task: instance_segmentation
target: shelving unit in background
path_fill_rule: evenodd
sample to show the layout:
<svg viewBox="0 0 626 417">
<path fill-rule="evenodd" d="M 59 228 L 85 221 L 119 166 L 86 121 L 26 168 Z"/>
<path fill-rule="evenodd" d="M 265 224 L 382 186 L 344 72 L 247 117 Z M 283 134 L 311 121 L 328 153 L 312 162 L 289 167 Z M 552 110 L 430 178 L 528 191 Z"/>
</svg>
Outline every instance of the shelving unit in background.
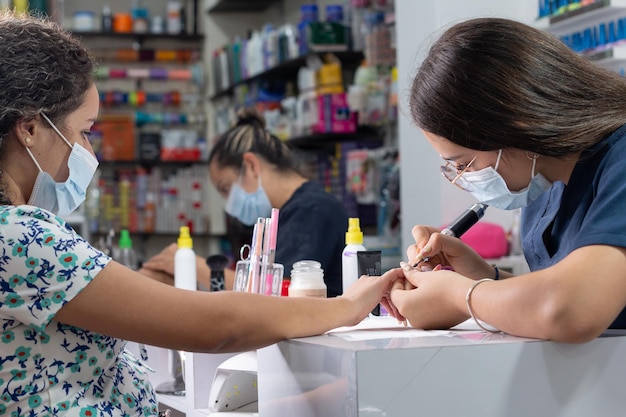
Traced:
<svg viewBox="0 0 626 417">
<path fill-rule="evenodd" d="M 293 107 L 285 107 L 282 98 L 298 100 L 302 92 L 307 95 L 315 89 L 318 95 L 337 93 L 334 89 L 323 88 L 337 81 L 319 75 L 316 87 L 308 87 L 309 83 L 298 83 L 299 72 L 305 67 L 318 68 L 318 59 L 328 63 L 330 53 L 340 63 L 343 89 L 347 97 L 358 69 L 368 57 L 372 59 L 368 68 L 377 70 L 377 76 L 362 77 L 360 87 L 370 95 L 380 91 L 381 97 L 368 101 L 369 108 L 374 108 L 373 103 L 390 103 L 391 68 L 395 63 L 395 53 L 389 54 L 396 47 L 391 34 L 395 20 L 393 11 L 376 6 L 372 2 L 372 7 L 359 6 L 345 14 L 347 21 L 335 16 L 333 22 L 346 22 L 353 16 L 359 18 L 364 31 L 367 23 L 371 25 L 369 32 L 361 32 L 358 42 L 363 49 L 352 50 L 353 43 L 314 43 L 316 38 L 311 31 L 307 48 L 302 48 L 298 36 L 304 33 L 300 24 L 292 20 L 294 32 L 286 26 L 271 22 L 277 33 L 269 33 L 266 25 L 246 29 L 259 32 L 270 57 L 264 52 L 262 69 L 248 62 L 254 58 L 244 55 L 244 49 L 254 43 L 255 35 L 247 36 L 243 27 L 239 33 L 229 33 L 228 43 L 214 46 L 210 53 L 211 92 L 212 124 L 218 134 L 232 125 L 234 110 L 242 106 L 255 106 L 262 112 L 267 112 L 268 128 L 290 145 L 305 172 L 343 203 L 351 217 L 359 217 L 366 234 L 382 236 L 391 242 L 399 235 L 399 222 L 392 222 L 397 229 L 391 230 L 392 221 L 384 220 L 383 199 L 389 196 L 398 198 L 398 205 L 390 204 L 392 217 L 400 210 L 398 193 L 389 192 L 383 197 L 383 190 L 376 188 L 390 179 L 389 173 L 397 162 L 396 114 L 387 107 L 377 113 L 362 111 L 358 118 L 356 130 L 348 133 L 328 132 L 319 126 L 311 127 L 308 119 L 303 128 L 293 117 L 285 130 L 273 130 L 275 126 L 284 127 L 283 121 L 273 124 L 277 108 L 283 114 L 294 115 Z M 234 20 L 245 8 L 229 7 L 241 2 L 224 0 L 209 2 L 208 14 L 213 18 L 220 12 L 219 16 L 227 26 L 226 20 Z M 257 3 L 261 9 L 277 4 L 277 9 L 296 8 L 283 0 Z M 348 160 L 354 168 L 357 158 L 351 158 L 361 150 L 369 154 L 358 169 L 348 169 Z M 332 15 L 319 3 L 319 21 L 328 23 Z M 295 33 L 298 50 L 295 55 L 290 47 L 291 33 Z M 271 43 L 274 36 L 278 36 L 278 48 L 274 50 Z M 306 16 L 305 8 L 300 8 L 299 18 Z M 316 98 L 313 104 L 303 104 L 317 107 L 319 103 Z M 349 25 L 344 33 L 352 34 Z M 385 18 L 380 20 L 381 13 L 386 13 Z"/>
<path fill-rule="evenodd" d="M 536 26 L 553 34 L 558 37 L 582 55 L 604 67 L 625 75 L 626 67 L 626 0 L 601 0 L 558 15 L 545 17 L 538 19 Z M 600 45 L 594 45 L 600 36 L 607 40 Z M 590 43 L 589 47 L 585 46 L 583 50 L 578 46 L 581 41 L 585 44 Z M 600 31 L 605 32 L 600 35 Z"/>
<path fill-rule="evenodd" d="M 204 36 L 200 34 L 171 34 L 86 32 L 78 34 L 86 45 L 95 53 L 100 65 L 97 82 L 101 98 L 100 118 L 93 130 L 102 134 L 92 143 L 100 161 L 100 177 L 94 182 L 86 203 L 86 216 L 94 236 L 101 237 L 111 230 L 128 229 L 142 240 L 137 243 L 146 244 L 151 237 L 168 236 L 174 241 L 180 226 L 190 226 L 194 237 L 219 241 L 222 236 L 212 232 L 207 207 L 208 168 L 205 161 L 208 151 L 205 100 L 206 92 L 202 60 Z M 213 253 L 217 245 L 213 248 L 200 255 Z"/>
<path fill-rule="evenodd" d="M 272 5 L 278 3 L 283 0 L 208 0 L 207 3 L 208 8 L 207 13 L 234 12 L 240 12 L 244 11 L 251 12 L 263 11 Z"/>
</svg>

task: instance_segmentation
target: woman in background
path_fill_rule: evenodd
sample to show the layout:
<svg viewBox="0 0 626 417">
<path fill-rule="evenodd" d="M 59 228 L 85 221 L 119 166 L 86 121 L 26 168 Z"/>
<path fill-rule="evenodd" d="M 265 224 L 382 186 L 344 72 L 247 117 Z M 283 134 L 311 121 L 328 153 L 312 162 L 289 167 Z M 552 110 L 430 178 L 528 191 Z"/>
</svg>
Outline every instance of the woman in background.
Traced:
<svg viewBox="0 0 626 417">
<path fill-rule="evenodd" d="M 295 165 L 295 158 L 286 144 L 266 130 L 264 119 L 253 109 L 245 108 L 239 111 L 237 125 L 221 136 L 212 148 L 209 158 L 209 170 L 212 183 L 226 200 L 226 212 L 246 225 L 253 225 L 259 217 L 269 217 L 272 207 L 280 209 L 275 261 L 284 265 L 285 277 L 289 276 L 293 263 L 302 260 L 315 260 L 321 263 L 329 298 L 342 294 L 341 266 L 348 221 L 347 212 L 339 200 L 327 192 L 317 183 L 306 178 Z M 157 255 L 143 264 L 142 273 L 155 276 L 165 272 L 165 281 L 172 282 L 176 244 L 172 244 Z M 210 269 L 199 256 L 196 263 L 198 280 L 207 286 L 210 281 Z M 226 289 L 232 289 L 233 270 L 226 271 Z"/>
</svg>

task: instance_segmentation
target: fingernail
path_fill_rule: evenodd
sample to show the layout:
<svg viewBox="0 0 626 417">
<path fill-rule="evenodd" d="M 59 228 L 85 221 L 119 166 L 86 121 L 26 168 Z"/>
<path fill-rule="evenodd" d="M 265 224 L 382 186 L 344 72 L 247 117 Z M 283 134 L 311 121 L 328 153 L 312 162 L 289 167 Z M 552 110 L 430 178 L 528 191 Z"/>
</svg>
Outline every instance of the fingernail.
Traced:
<svg viewBox="0 0 626 417">
<path fill-rule="evenodd" d="M 400 262 L 400 267 L 405 271 L 410 271 L 414 269 L 411 265 L 405 262 Z"/>
<path fill-rule="evenodd" d="M 414 261 L 414 265 L 416 265 L 423 261 L 427 261 L 429 259 L 425 255 L 432 250 L 432 249 L 430 245 L 426 245 L 418 254 L 415 258 Z"/>
<path fill-rule="evenodd" d="M 442 269 L 442 265 L 441 264 L 437 264 L 433 269 L 433 271 L 438 271 Z"/>
</svg>

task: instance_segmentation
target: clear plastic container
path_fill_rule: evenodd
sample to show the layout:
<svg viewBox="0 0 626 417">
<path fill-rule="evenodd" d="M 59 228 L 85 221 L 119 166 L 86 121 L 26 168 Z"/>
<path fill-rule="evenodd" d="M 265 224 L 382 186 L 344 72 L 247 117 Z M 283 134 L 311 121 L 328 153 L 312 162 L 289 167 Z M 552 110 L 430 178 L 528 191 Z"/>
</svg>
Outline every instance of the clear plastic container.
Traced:
<svg viewBox="0 0 626 417">
<path fill-rule="evenodd" d="M 280 296 L 281 292 L 284 268 L 283 264 L 274 263 L 270 264 L 254 260 L 240 260 L 236 263 L 234 287 L 234 291 L 256 293 L 267 295 Z"/>
<path fill-rule="evenodd" d="M 327 294 L 327 287 L 323 279 L 324 275 L 319 262 L 311 260 L 305 260 L 294 263 L 291 272 L 291 281 L 289 287 L 289 297 L 307 297 L 326 298 Z"/>
</svg>

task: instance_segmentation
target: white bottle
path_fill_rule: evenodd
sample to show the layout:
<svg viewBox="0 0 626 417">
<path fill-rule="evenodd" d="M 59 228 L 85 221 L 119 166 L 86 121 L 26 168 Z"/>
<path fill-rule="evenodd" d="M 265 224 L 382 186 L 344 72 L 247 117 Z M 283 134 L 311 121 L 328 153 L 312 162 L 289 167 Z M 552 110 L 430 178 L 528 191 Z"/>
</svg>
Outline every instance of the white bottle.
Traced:
<svg viewBox="0 0 626 417">
<path fill-rule="evenodd" d="M 359 219 L 357 218 L 349 218 L 348 229 L 346 233 L 346 245 L 342 253 L 342 287 L 344 292 L 359 278 L 358 273 L 358 268 L 357 251 L 365 251 L 366 249 L 363 245 L 363 234 L 360 228 Z"/>
<path fill-rule="evenodd" d="M 319 262 L 311 260 L 303 260 L 293 264 L 290 276 L 290 284 L 288 290 L 289 297 L 305 297 L 326 298 L 327 294 L 327 287 L 323 279 L 324 274 Z"/>
<path fill-rule="evenodd" d="M 192 239 L 190 236 L 189 228 L 185 226 L 180 227 L 180 232 L 178 240 L 178 248 L 175 254 L 174 279 L 175 287 L 183 289 L 193 290 L 197 290 L 196 269 L 196 257 L 193 249 Z"/>
</svg>

